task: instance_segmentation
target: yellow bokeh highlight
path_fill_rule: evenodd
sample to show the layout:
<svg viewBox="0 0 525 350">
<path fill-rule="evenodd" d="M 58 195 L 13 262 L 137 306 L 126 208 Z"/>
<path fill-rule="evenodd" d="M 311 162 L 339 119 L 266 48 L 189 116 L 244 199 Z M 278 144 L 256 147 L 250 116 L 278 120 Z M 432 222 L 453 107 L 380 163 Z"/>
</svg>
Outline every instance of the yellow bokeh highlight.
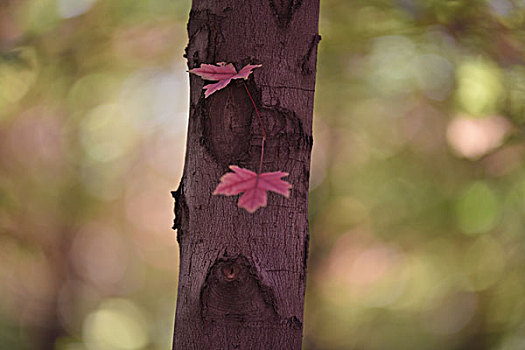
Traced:
<svg viewBox="0 0 525 350">
<path fill-rule="evenodd" d="M 80 131 L 81 142 L 86 152 L 94 161 L 105 162 L 114 160 L 129 151 L 134 144 L 137 136 L 137 132 L 130 124 L 130 120 L 123 112 L 120 104 L 104 104 L 96 107 L 89 112 L 87 114 L 82 121 Z"/>
<path fill-rule="evenodd" d="M 86 318 L 83 328 L 83 337 L 88 350 L 134 350 L 143 349 L 150 341 L 148 333 L 148 324 L 143 313 L 135 304 L 128 300 L 122 299 L 111 299 L 103 302 L 97 310 L 93 312 Z"/>
<path fill-rule="evenodd" d="M 38 64 L 35 50 L 31 47 L 21 47 L 9 52 L 5 58 L 0 57 L 0 120 L 2 119 L 2 115 L 14 104 L 24 97 L 36 80 L 38 73 Z"/>
<path fill-rule="evenodd" d="M 501 79 L 502 79 L 499 69 L 492 64 L 479 59 L 467 61 L 459 66 L 456 73 L 457 77 L 457 101 L 462 110 L 472 115 L 485 115 L 497 112 L 502 101 L 503 87 Z"/>
</svg>

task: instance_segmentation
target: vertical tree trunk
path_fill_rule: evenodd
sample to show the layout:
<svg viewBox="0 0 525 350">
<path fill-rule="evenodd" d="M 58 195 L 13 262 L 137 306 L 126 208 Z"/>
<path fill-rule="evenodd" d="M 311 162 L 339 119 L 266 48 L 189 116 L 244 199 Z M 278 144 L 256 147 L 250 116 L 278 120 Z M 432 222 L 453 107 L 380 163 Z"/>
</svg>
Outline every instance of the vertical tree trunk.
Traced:
<svg viewBox="0 0 525 350">
<path fill-rule="evenodd" d="M 258 107 L 268 135 L 263 172 L 282 170 L 291 174 L 287 179 L 293 186 L 289 200 L 269 192 L 268 206 L 250 214 L 236 206 L 238 197 L 211 196 L 220 179 L 231 164 L 257 171 L 261 148 L 261 135 L 256 114 L 240 80 L 204 99 L 202 88 L 204 83 L 199 77 L 190 76 L 190 113 L 185 170 L 178 190 L 174 192 L 177 236 L 180 247 L 180 272 L 173 349 L 301 349 L 306 264 L 308 249 L 308 223 L 307 219 L 308 185 L 312 139 L 312 121 L 317 45 L 320 39 L 318 32 L 318 0 L 193 0 L 188 27 L 189 41 L 186 51 L 189 68 L 199 67 L 202 63 L 232 62 L 238 69 L 247 64 L 262 64 L 246 82 Z"/>
</svg>

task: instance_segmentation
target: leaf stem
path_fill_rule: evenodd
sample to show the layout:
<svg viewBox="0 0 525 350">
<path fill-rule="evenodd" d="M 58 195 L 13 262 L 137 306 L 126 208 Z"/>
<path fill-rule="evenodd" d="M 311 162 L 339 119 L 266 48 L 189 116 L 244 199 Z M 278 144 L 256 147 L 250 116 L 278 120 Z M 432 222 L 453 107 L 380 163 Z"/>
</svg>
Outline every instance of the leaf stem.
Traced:
<svg viewBox="0 0 525 350">
<path fill-rule="evenodd" d="M 263 137 L 261 145 L 261 152 L 259 165 L 258 174 L 261 174 L 262 172 L 263 159 L 264 155 L 265 142 L 265 138 Z"/>
<path fill-rule="evenodd" d="M 262 168 L 264 156 L 265 143 L 266 139 L 267 138 L 265 129 L 263 124 L 262 119 L 255 103 L 250 93 L 246 83 L 243 80 L 243 84 L 248 95 L 251 101 L 257 115 L 262 135 L 261 150 L 260 160 L 259 165 L 258 174 L 259 176 L 262 172 Z M 258 182 L 259 177 L 258 175 L 256 183 L 257 181 Z M 257 182 L 256 184 L 257 187 Z"/>
<path fill-rule="evenodd" d="M 264 140 L 266 140 L 266 133 L 263 124 L 262 119 L 260 115 L 256 105 L 248 89 L 247 85 L 243 80 L 243 84 L 250 99 L 253 105 L 255 110 L 258 117 L 259 122 L 261 130 L 263 137 Z"/>
</svg>

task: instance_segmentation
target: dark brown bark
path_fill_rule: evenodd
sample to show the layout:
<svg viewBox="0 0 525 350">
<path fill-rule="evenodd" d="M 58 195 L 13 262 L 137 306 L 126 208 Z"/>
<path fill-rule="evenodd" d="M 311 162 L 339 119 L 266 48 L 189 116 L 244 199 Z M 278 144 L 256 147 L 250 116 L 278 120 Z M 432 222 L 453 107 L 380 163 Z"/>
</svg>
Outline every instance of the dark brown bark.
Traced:
<svg viewBox="0 0 525 350">
<path fill-rule="evenodd" d="M 261 135 L 256 114 L 241 81 L 234 81 L 226 88 L 205 99 L 202 90 L 204 83 L 198 76 L 190 76 L 190 111 L 186 161 L 183 177 L 177 191 L 173 193 L 175 200 L 177 239 L 180 246 L 180 272 L 173 349 L 301 349 L 306 264 L 308 249 L 308 184 L 312 143 L 312 120 L 318 36 L 318 0 L 194 0 L 188 25 L 189 43 L 186 50 L 189 69 L 205 63 L 232 62 L 238 69 L 247 64 L 262 64 L 262 68 L 256 69 L 247 83 L 263 120 L 268 135 L 263 171 L 285 171 L 291 173 L 287 179 L 293 186 L 289 200 L 270 192 L 267 207 L 250 214 L 236 206 L 238 197 L 211 196 L 220 178 L 232 164 L 257 171 L 261 148 Z"/>
</svg>

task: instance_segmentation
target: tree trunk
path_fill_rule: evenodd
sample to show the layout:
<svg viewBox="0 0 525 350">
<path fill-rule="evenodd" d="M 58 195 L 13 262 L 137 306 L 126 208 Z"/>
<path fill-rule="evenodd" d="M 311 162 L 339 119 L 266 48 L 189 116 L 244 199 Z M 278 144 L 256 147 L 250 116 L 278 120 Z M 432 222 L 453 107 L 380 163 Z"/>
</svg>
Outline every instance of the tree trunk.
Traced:
<svg viewBox="0 0 525 350">
<path fill-rule="evenodd" d="M 235 205 L 239 197 L 211 196 L 221 176 L 228 171 L 228 165 L 236 165 L 257 171 L 262 141 L 256 113 L 241 81 L 237 80 L 205 100 L 202 89 L 204 82 L 197 76 L 190 75 L 190 110 L 186 160 L 183 177 L 177 191 L 172 193 L 175 199 L 175 224 L 180 250 L 180 270 L 173 349 L 301 349 L 306 266 L 308 251 L 308 185 L 312 142 L 312 120 L 318 36 L 318 0 L 193 0 L 188 27 L 189 41 L 186 52 L 189 68 L 199 67 L 203 63 L 231 62 L 239 69 L 247 64 L 262 64 L 246 82 L 259 110 L 266 129 L 267 138 L 263 171 L 284 171 L 290 174 L 286 180 L 293 185 L 289 199 L 269 192 L 268 206 L 251 214 Z"/>
</svg>

